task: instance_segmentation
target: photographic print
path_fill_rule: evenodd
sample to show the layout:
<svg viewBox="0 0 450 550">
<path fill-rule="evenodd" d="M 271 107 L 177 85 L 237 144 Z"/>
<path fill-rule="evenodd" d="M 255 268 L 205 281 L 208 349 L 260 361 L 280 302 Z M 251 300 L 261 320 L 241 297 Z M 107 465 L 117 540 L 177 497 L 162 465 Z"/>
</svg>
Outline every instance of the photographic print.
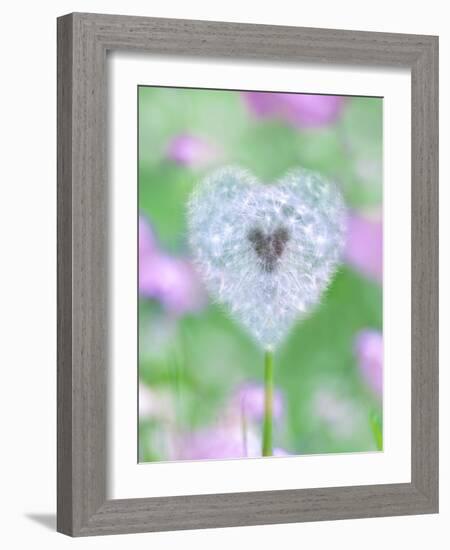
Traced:
<svg viewBox="0 0 450 550">
<path fill-rule="evenodd" d="M 317 94 L 158 87 L 138 86 L 138 191 L 139 239 L 138 255 L 139 333 L 139 462 L 285 457 L 315 454 L 383 451 L 383 396 L 382 275 L 383 98 L 339 96 Z"/>
</svg>

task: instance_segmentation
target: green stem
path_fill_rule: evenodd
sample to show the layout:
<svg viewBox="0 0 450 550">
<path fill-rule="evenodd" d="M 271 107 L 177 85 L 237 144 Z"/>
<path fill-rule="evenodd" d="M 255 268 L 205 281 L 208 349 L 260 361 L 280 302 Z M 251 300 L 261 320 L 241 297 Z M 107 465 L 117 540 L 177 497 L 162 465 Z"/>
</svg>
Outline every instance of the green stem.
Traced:
<svg viewBox="0 0 450 550">
<path fill-rule="evenodd" d="M 264 456 L 272 456 L 273 452 L 272 434 L 273 422 L 273 351 L 266 350 L 264 358 L 264 363 L 265 367 L 264 372 L 265 394 L 264 411 L 263 433 L 262 454 Z"/>
<path fill-rule="evenodd" d="M 377 450 L 379 451 L 383 451 L 383 437 L 382 422 L 380 417 L 376 412 L 372 412 L 369 419 Z"/>
</svg>

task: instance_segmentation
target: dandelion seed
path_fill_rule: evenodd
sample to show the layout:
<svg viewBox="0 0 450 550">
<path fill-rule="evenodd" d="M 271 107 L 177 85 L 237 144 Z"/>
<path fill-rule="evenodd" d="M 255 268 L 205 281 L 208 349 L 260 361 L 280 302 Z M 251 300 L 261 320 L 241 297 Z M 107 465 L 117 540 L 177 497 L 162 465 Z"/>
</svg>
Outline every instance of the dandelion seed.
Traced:
<svg viewBox="0 0 450 550">
<path fill-rule="evenodd" d="M 265 350 L 276 348 L 297 319 L 306 316 L 317 304 L 336 271 L 344 244 L 345 225 L 344 204 L 338 189 L 330 182 L 316 173 L 302 169 L 293 170 L 275 184 L 265 185 L 260 183 L 247 171 L 237 167 L 226 167 L 214 172 L 196 187 L 190 199 L 188 207 L 190 242 L 194 258 L 211 296 L 230 311 L 235 319 L 240 322 Z"/>
</svg>

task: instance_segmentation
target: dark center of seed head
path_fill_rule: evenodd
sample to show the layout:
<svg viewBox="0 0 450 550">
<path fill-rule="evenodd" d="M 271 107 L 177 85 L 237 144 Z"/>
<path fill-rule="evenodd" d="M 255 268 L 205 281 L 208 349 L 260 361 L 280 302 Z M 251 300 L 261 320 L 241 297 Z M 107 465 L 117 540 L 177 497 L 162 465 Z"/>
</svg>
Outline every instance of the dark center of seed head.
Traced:
<svg viewBox="0 0 450 550">
<path fill-rule="evenodd" d="M 282 255 L 289 238 L 289 232 L 285 227 L 281 226 L 270 234 L 266 234 L 259 228 L 253 228 L 249 230 L 247 237 L 251 244 L 260 261 L 262 270 L 268 273 L 272 273 L 275 269 L 278 261 Z"/>
</svg>

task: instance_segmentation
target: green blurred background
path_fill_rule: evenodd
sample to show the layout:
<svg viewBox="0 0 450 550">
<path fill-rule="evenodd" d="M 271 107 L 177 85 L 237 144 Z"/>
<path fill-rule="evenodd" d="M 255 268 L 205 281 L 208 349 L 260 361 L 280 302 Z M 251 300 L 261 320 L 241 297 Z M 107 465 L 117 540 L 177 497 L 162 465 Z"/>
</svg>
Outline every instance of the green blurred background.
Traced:
<svg viewBox="0 0 450 550">
<path fill-rule="evenodd" d="M 350 211 L 362 216 L 381 219 L 382 183 L 382 100 L 378 98 L 344 98 L 337 117 L 328 123 L 304 125 L 294 123 L 280 110 L 264 116 L 254 112 L 242 93 L 226 91 L 139 87 L 139 214 L 150 229 L 159 254 L 189 262 L 190 252 L 187 244 L 186 205 L 189 194 L 197 182 L 214 167 L 226 164 L 243 165 L 264 181 L 274 180 L 292 167 L 303 166 L 333 177 L 341 187 Z M 274 430 L 274 444 L 289 454 L 298 454 L 370 451 L 381 448 L 382 399 L 363 376 L 355 348 L 355 336 L 363 329 L 382 331 L 382 286 L 381 281 L 344 262 L 319 306 L 309 318 L 298 323 L 275 354 L 275 383 L 284 398 L 284 411 Z M 179 449 L 194 435 L 221 425 L 237 388 L 244 382 L 263 383 L 263 353 L 243 329 L 206 298 L 199 307 L 175 312 L 167 309 L 158 297 L 143 293 L 139 302 L 139 376 L 140 388 L 139 461 L 176 460 L 185 456 Z M 194 136 L 200 140 L 190 158 L 176 156 L 176 137 Z M 260 426 L 256 420 L 252 428 L 257 436 Z"/>
</svg>

